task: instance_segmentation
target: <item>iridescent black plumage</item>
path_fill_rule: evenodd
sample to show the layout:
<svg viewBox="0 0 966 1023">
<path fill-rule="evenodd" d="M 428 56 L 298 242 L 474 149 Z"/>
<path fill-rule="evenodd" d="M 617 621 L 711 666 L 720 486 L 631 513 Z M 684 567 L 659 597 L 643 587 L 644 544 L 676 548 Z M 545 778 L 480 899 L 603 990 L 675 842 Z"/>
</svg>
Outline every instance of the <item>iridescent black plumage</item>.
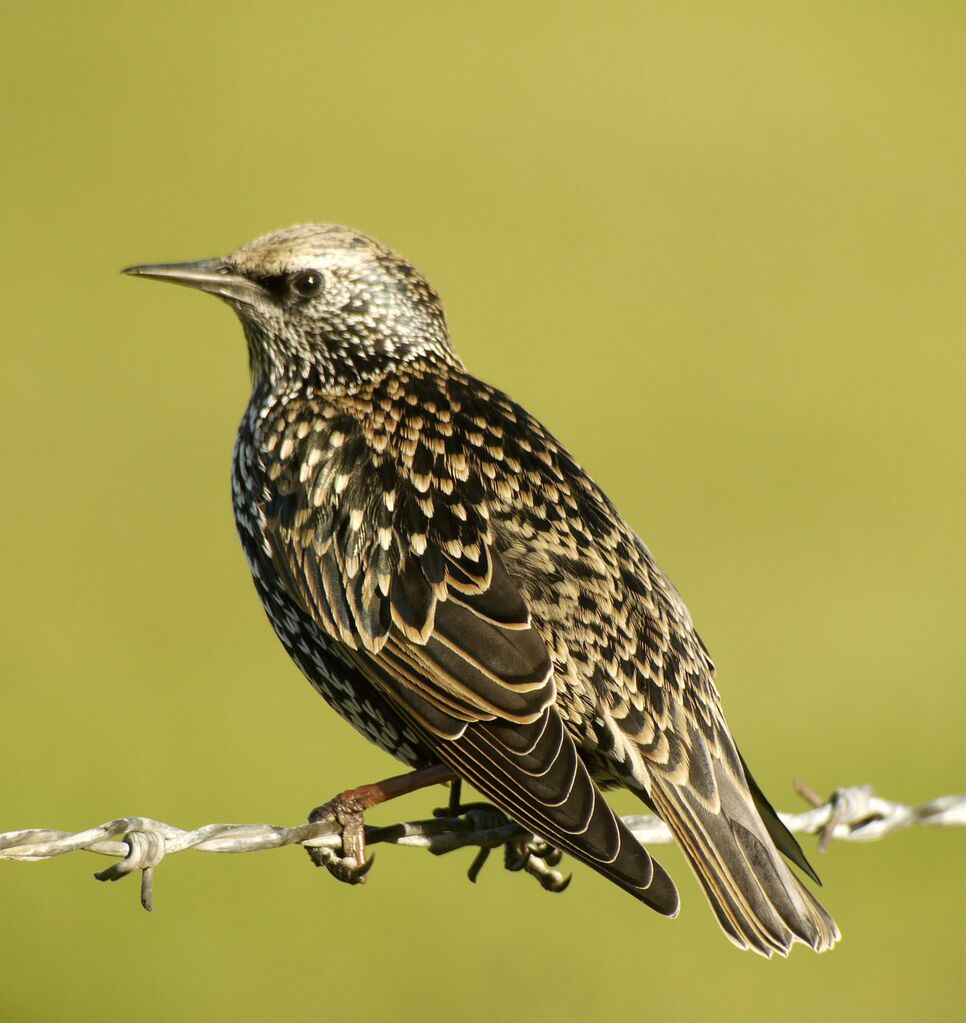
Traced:
<svg viewBox="0 0 966 1023">
<path fill-rule="evenodd" d="M 713 681 L 713 666 L 675 589 L 602 492 L 542 426 L 513 401 L 468 374 L 452 350 L 439 300 L 427 282 L 405 261 L 366 236 L 334 226 L 303 226 L 259 239 L 222 261 L 134 270 L 195 285 L 228 299 L 245 324 L 254 390 L 236 442 L 232 488 L 239 532 L 269 618 L 293 659 L 333 707 L 372 740 L 412 767 L 445 763 L 530 829 L 588 864 L 663 914 L 676 915 L 679 898 L 669 877 L 628 832 L 600 793 L 616 783 L 632 789 L 670 824 L 729 938 L 765 954 L 786 952 L 795 939 L 822 950 L 839 936 L 835 924 L 784 864 L 775 845 L 810 874 L 801 851 L 753 782 L 728 732 Z"/>
</svg>

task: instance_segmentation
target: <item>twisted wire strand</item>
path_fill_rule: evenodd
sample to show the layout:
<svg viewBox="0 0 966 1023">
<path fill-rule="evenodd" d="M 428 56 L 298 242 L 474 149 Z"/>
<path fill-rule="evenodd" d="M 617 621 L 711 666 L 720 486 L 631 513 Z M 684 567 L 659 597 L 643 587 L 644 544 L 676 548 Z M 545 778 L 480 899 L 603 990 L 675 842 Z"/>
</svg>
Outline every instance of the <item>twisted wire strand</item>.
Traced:
<svg viewBox="0 0 966 1023">
<path fill-rule="evenodd" d="M 117 880 L 135 871 L 142 870 L 141 901 L 145 909 L 152 909 L 154 869 L 166 857 L 189 849 L 220 853 L 244 853 L 298 844 L 308 849 L 338 849 L 341 843 L 340 824 L 331 820 L 288 827 L 265 824 L 210 824 L 188 831 L 146 817 L 125 817 L 76 833 L 50 829 L 27 829 L 0 833 L 0 860 L 39 861 L 72 852 L 85 851 L 117 857 L 119 861 L 94 875 L 100 881 Z M 800 781 L 796 787 L 813 808 L 797 814 L 779 814 L 791 832 L 819 835 L 819 851 L 823 851 L 831 840 L 874 841 L 909 827 L 966 827 L 966 795 L 943 796 L 912 807 L 877 797 L 869 785 L 837 789 L 826 802 Z M 559 890 L 567 884 L 552 868 L 559 859 L 494 806 L 476 804 L 458 817 L 441 815 L 429 819 L 366 829 L 366 845 L 385 844 L 424 848 L 437 855 L 472 846 L 481 850 L 469 872 L 473 880 L 490 850 L 500 846 L 526 847 L 536 855 L 515 859 L 508 853 L 506 864 L 509 869 L 527 869 L 546 887 Z M 650 815 L 631 815 L 622 819 L 643 845 L 666 844 L 674 840 L 663 821 Z"/>
</svg>

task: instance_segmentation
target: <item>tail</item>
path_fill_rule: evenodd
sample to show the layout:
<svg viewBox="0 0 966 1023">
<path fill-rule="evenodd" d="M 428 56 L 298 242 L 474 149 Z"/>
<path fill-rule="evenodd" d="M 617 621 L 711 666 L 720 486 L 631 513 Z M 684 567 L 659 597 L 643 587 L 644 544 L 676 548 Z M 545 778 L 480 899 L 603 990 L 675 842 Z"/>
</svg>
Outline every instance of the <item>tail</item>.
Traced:
<svg viewBox="0 0 966 1023">
<path fill-rule="evenodd" d="M 801 942 L 818 952 L 831 948 L 841 935 L 833 919 L 790 870 L 779 852 L 779 848 L 817 881 L 794 837 L 786 829 L 746 769 L 746 778 L 735 778 L 719 759 L 712 760 L 716 799 L 703 799 L 692 786 L 675 784 L 668 776 L 653 771 L 650 799 L 675 836 L 703 888 L 723 931 L 737 946 L 769 957 L 775 952 L 786 956 L 794 942 Z"/>
</svg>

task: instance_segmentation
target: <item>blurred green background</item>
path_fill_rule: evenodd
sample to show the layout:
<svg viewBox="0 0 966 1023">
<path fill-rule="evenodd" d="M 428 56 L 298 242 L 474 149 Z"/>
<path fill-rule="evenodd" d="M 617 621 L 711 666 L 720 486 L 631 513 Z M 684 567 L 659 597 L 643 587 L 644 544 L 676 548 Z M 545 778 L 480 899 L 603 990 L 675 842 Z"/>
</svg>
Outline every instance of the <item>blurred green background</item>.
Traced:
<svg viewBox="0 0 966 1023">
<path fill-rule="evenodd" d="M 799 808 L 790 781 L 798 773 L 819 791 L 871 781 L 883 795 L 909 803 L 964 789 L 964 219 L 964 9 L 961 4 L 456 4 L 34 4 L 2 3 L 3 469 L 0 831 L 34 825 L 75 829 L 134 813 L 193 827 L 213 820 L 293 823 L 337 790 L 395 772 L 395 765 L 333 716 L 297 673 L 265 623 L 234 533 L 228 487 L 230 447 L 248 393 L 243 337 L 230 312 L 211 299 L 120 277 L 123 264 L 216 256 L 266 230 L 309 219 L 350 223 L 402 250 L 442 291 L 459 350 L 473 371 L 511 392 L 548 424 L 611 495 L 680 587 L 715 658 L 730 722 L 759 778 L 780 808 Z M 528 1019 L 951 1019 L 963 1010 L 964 834 L 936 830 L 834 848 L 817 864 L 846 940 L 833 954 L 766 963 L 727 944 L 676 850 L 661 853 L 683 889 L 682 917 L 664 922 L 582 867 L 565 897 L 490 865 L 475 888 L 464 880 L 469 852 L 442 859 L 385 848 L 366 889 L 348 889 L 313 870 L 298 849 L 240 857 L 181 855 L 160 867 L 154 915 L 139 910 L 135 880 L 102 887 L 89 878 L 109 861 L 80 854 L 41 864 L 0 863 L 0 1020 L 101 1019 L 134 1004 L 140 1019 Z M 375 823 L 421 816 L 444 799 L 439 789 L 372 815 Z"/>
</svg>

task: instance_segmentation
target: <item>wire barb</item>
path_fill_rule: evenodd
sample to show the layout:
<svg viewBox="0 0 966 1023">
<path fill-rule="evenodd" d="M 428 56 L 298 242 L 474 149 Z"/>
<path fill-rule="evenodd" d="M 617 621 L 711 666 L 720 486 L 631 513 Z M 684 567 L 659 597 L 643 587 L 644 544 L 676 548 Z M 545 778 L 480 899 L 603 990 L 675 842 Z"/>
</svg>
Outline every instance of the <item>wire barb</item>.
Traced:
<svg viewBox="0 0 966 1023">
<path fill-rule="evenodd" d="M 119 818 L 78 833 L 49 829 L 29 829 L 0 833 L 0 859 L 37 861 L 80 850 L 117 857 L 119 861 L 94 875 L 100 881 L 115 881 L 140 869 L 142 907 L 152 910 L 154 871 L 165 857 L 191 848 L 202 852 L 242 853 L 295 845 L 333 854 L 341 849 L 341 826 L 338 821 L 322 820 L 289 828 L 265 824 L 211 824 L 189 831 L 145 817 Z M 479 803 L 460 806 L 457 802 L 430 819 L 365 829 L 366 846 L 381 843 L 422 848 L 439 855 L 469 846 L 479 850 L 468 872 L 474 882 L 491 849 L 506 847 L 506 867 L 531 873 L 547 890 L 562 891 L 570 882 L 555 870 L 560 853 L 513 822 L 497 808 Z M 874 841 L 909 827 L 966 827 L 966 795 L 943 796 L 917 806 L 907 806 L 876 797 L 870 785 L 837 789 L 826 802 L 798 779 L 795 788 L 813 807 L 799 814 L 779 814 L 791 832 L 819 835 L 820 852 L 832 841 Z M 670 843 L 673 839 L 664 822 L 651 815 L 634 815 L 622 818 L 636 838 L 646 845 Z"/>
</svg>

